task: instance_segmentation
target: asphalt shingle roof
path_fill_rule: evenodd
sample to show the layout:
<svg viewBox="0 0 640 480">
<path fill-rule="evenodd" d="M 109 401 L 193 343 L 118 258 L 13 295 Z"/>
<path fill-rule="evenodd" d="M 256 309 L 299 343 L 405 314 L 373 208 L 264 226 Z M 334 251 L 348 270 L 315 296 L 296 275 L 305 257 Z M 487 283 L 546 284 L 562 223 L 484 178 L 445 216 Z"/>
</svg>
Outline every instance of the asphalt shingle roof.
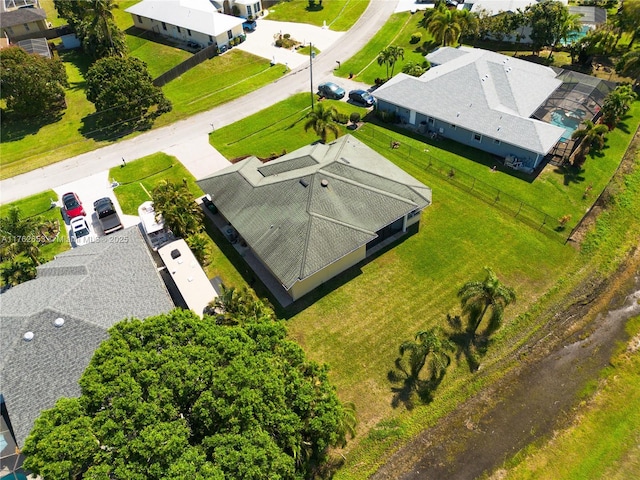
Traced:
<svg viewBox="0 0 640 480">
<path fill-rule="evenodd" d="M 255 157 L 250 157 L 198 182 L 203 191 L 211 195 L 220 212 L 229 220 L 254 252 L 279 280 L 286 289 L 290 289 L 294 284 L 329 265 L 377 237 L 377 231 L 416 209 L 421 209 L 431 204 L 431 190 L 426 186 L 353 137 L 347 135 L 331 143 L 309 145 L 264 165 Z"/>
<path fill-rule="evenodd" d="M 372 93 L 376 98 L 438 119 L 524 149 L 544 155 L 553 147 L 564 133 L 565 129 L 530 118 L 536 110 L 562 83 L 555 71 L 550 68 L 485 50 L 466 47 L 453 48 L 444 46 L 426 58 L 439 64 L 418 78 L 401 73 Z"/>
<path fill-rule="evenodd" d="M 43 20 L 47 18 L 46 13 L 42 8 L 20 8 L 15 10 L 3 12 L 0 16 L 0 27 L 5 28 Z"/>
<path fill-rule="evenodd" d="M 90 244 L 62 253 L 54 260 L 39 267 L 37 278 L 7 290 L 0 295 L 0 365 L 1 387 L 18 445 L 22 445 L 40 412 L 53 406 L 58 398 L 80 395 L 78 380 L 101 341 L 107 338 L 107 329 L 122 319 L 132 317 L 143 318 L 169 311 L 174 305 L 157 270 L 138 227 L 132 227 Z M 34 333 L 33 341 L 25 341 L 22 336 L 29 331 Z M 53 323 L 58 317 L 65 320 L 63 327 L 56 327 Z"/>
</svg>

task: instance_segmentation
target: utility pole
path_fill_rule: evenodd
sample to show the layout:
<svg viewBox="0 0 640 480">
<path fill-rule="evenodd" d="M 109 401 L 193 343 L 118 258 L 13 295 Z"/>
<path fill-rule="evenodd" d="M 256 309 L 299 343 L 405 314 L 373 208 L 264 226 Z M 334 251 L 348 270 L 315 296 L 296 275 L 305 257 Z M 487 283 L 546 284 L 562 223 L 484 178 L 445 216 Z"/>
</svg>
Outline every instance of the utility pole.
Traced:
<svg viewBox="0 0 640 480">
<path fill-rule="evenodd" d="M 313 80 L 312 63 L 314 55 L 313 47 L 312 43 L 309 44 L 310 48 L 310 78 L 311 100 L 311 108 L 313 111 L 314 105 L 314 97 Z"/>
</svg>

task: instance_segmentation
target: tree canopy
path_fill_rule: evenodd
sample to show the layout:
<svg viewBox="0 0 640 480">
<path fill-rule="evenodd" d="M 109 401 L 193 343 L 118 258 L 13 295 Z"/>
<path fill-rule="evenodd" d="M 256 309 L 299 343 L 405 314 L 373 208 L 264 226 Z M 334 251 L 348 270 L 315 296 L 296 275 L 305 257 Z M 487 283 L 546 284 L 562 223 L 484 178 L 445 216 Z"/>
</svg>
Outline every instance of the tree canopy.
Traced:
<svg viewBox="0 0 640 480">
<path fill-rule="evenodd" d="M 568 7 L 559 1 L 551 0 L 544 0 L 544 1 L 530 5 L 525 10 L 531 29 L 530 38 L 535 52 L 539 51 L 546 46 L 555 47 L 556 44 L 567 37 L 573 31 L 579 29 L 580 25 L 577 16 L 569 14 Z"/>
<path fill-rule="evenodd" d="M 335 120 L 337 113 L 336 109 L 321 103 L 318 103 L 307 115 L 307 120 L 304 126 L 305 132 L 312 128 L 320 138 L 322 143 L 326 143 L 331 132 L 336 138 L 339 136 L 339 130 Z"/>
<path fill-rule="evenodd" d="M 54 0 L 54 5 L 60 17 L 65 19 L 76 32 L 82 44 L 84 50 L 93 60 L 109 56 L 124 56 L 127 51 L 125 36 L 115 23 L 112 10 L 119 6 L 112 0 Z"/>
<path fill-rule="evenodd" d="M 265 319 L 240 325 L 219 325 L 209 317 L 200 318 L 192 312 L 177 309 L 167 314 L 141 320 L 126 320 L 109 329 L 110 338 L 101 344 L 80 380 L 82 395 L 78 398 L 60 399 L 52 409 L 42 412 L 24 446 L 25 468 L 50 480 L 75 478 L 143 480 L 171 478 L 208 479 L 302 479 L 313 475 L 313 470 L 325 460 L 329 446 L 342 444 L 347 430 L 344 420 L 353 415 L 341 405 L 327 377 L 327 368 L 307 360 L 300 346 L 286 338 L 286 330 L 281 322 Z"/>
<path fill-rule="evenodd" d="M 87 86 L 86 94 L 88 100 L 94 104 L 97 111 L 94 118 L 98 127 L 113 131 L 123 131 L 147 127 L 157 115 L 171 110 L 171 102 L 165 98 L 160 88 L 153 85 L 151 77 L 148 72 L 146 64 L 137 58 L 107 57 L 95 62 L 89 69 L 85 77 Z"/>
<path fill-rule="evenodd" d="M 18 46 L 0 50 L 0 98 L 6 101 L 6 110 L 12 116 L 20 118 L 31 118 L 57 114 L 66 108 L 64 89 L 69 86 L 66 71 L 61 61 L 57 59 L 48 59 L 36 54 L 30 54 Z"/>
<path fill-rule="evenodd" d="M 196 203 L 193 195 L 190 191 L 186 183 L 174 183 L 169 181 L 163 180 L 153 189 L 152 194 L 154 205 L 154 209 L 158 215 L 162 215 L 165 225 L 178 237 L 186 238 L 199 233 L 205 228 L 203 222 L 204 216 L 202 210 Z"/>
</svg>

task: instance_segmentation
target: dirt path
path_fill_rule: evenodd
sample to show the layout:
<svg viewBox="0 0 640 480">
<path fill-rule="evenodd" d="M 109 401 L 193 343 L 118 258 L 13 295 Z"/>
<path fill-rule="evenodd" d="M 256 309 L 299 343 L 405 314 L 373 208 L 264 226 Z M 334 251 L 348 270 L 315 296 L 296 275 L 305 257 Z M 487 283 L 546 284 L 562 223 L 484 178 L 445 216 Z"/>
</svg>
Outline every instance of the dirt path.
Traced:
<svg viewBox="0 0 640 480">
<path fill-rule="evenodd" d="M 547 323 L 526 346 L 522 347 L 515 357 L 520 364 L 499 381 L 468 401 L 394 454 L 371 478 L 375 480 L 399 479 L 406 480 L 469 480 L 494 470 L 515 453 L 537 439 L 548 437 L 573 417 L 579 394 L 589 380 L 595 379 L 602 368 L 608 365 L 617 341 L 625 339 L 625 319 L 640 314 L 639 298 L 632 299 L 633 306 L 623 311 L 611 312 L 622 306 L 628 294 L 636 291 L 636 297 L 640 297 L 640 248 L 635 248 L 616 274 L 607 279 L 592 276 L 581 283 L 566 297 L 566 307 L 559 309 L 552 307 L 540 317 L 548 319 Z M 637 131 L 634 140 L 622 163 L 621 175 L 635 160 L 640 139 Z M 595 217 L 601 208 L 596 206 L 589 217 Z M 584 228 L 588 228 L 594 219 L 585 219 Z"/>
</svg>

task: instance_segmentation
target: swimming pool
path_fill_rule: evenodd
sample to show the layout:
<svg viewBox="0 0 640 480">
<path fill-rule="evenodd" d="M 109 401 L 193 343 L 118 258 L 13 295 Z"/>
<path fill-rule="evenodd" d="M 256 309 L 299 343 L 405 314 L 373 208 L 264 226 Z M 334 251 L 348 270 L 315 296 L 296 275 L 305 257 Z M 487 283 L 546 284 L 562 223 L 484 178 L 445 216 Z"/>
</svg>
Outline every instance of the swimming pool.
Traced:
<svg viewBox="0 0 640 480">
<path fill-rule="evenodd" d="M 584 110 L 569 112 L 568 113 L 563 110 L 558 109 L 551 112 L 551 118 L 550 122 L 551 124 L 565 129 L 565 133 L 562 135 L 561 140 L 566 141 L 570 139 L 572 134 L 579 126 L 582 120 L 581 112 L 587 113 Z"/>
</svg>

